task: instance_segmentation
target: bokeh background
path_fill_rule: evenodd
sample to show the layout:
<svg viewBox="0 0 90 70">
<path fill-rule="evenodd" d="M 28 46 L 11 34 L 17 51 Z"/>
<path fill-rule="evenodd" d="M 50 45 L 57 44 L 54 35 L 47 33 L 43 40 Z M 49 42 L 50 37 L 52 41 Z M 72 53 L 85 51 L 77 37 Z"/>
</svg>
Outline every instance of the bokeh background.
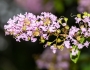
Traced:
<svg viewBox="0 0 90 70">
<path fill-rule="evenodd" d="M 61 52 L 59 49 L 56 54 L 53 54 L 51 50 L 48 48 L 43 48 L 43 45 L 38 43 L 38 41 L 34 43 L 22 41 L 23 42 L 16 42 L 14 38 L 11 36 L 5 36 L 4 30 L 3 27 L 6 23 L 7 24 L 8 19 L 13 17 L 13 16 L 18 14 L 20 13 L 24 14 L 26 12 L 30 12 L 36 15 L 38 15 L 42 12 L 50 12 L 54 14 L 59 18 L 60 16 L 64 16 L 69 18 L 68 24 L 71 25 L 69 26 L 75 25 L 74 19 L 75 18 L 70 16 L 75 15 L 78 13 L 81 13 L 85 11 L 89 12 L 90 14 L 90 0 L 0 0 L 0 70 L 90 70 L 90 48 L 86 49 L 87 48 L 83 48 L 81 51 L 81 54 L 79 59 L 77 63 L 75 64 L 70 60 L 69 55 L 69 51 L 66 49 L 65 49 Z"/>
</svg>

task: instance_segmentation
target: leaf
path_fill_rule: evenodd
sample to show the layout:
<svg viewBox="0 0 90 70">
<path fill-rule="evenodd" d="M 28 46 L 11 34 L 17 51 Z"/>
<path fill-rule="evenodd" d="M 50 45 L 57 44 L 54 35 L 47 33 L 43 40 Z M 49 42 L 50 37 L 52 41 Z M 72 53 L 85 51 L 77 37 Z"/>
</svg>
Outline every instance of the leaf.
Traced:
<svg viewBox="0 0 90 70">
<path fill-rule="evenodd" d="M 74 45 L 73 44 L 72 48 L 76 48 L 78 46 Z"/>
<path fill-rule="evenodd" d="M 85 39 L 86 38 L 82 37 L 79 42 L 82 43 L 84 43 Z"/>
<path fill-rule="evenodd" d="M 80 51 L 78 49 L 78 54 L 75 56 L 72 55 L 72 53 L 70 53 L 70 59 L 75 63 L 77 63 L 78 60 L 80 55 Z"/>
</svg>

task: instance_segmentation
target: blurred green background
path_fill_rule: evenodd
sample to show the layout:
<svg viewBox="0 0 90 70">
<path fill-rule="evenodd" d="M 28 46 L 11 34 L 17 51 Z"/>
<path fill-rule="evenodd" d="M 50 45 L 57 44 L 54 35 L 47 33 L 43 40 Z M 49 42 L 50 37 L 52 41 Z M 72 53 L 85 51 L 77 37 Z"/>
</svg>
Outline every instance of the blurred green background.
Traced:
<svg viewBox="0 0 90 70">
<path fill-rule="evenodd" d="M 64 65 L 55 69 L 55 65 L 57 68 L 57 64 L 52 61 L 50 67 L 47 66 L 48 64 L 47 62 L 46 66 L 42 62 L 44 58 L 44 62 L 45 62 L 47 58 L 47 61 L 53 60 L 54 56 L 53 56 L 52 52 L 45 52 L 46 49 L 45 48 L 44 49 L 42 44 L 39 44 L 38 40 L 36 43 L 27 42 L 21 41 L 23 42 L 16 42 L 14 38 L 11 36 L 5 36 L 4 30 L 3 27 L 6 23 L 7 24 L 8 19 L 13 17 L 13 16 L 18 14 L 21 13 L 30 12 L 36 15 L 40 15 L 41 12 L 50 12 L 57 16 L 59 18 L 60 16 L 64 16 L 69 18 L 68 25 L 73 26 L 71 25 L 75 25 L 74 17 L 71 17 L 71 15 L 76 15 L 78 13 L 82 13 L 84 11 L 90 12 L 90 7 L 89 9 L 90 3 L 90 1 L 88 0 L 0 0 L 0 70 L 90 70 L 90 57 L 89 52 L 90 54 L 90 48 L 84 48 L 81 50 L 81 54 L 79 59 L 77 63 L 75 65 L 69 58 L 65 59 L 66 57 L 70 57 L 69 56 L 68 54 L 65 58 L 62 58 L 62 62 L 67 62 L 68 65 L 65 66 L 65 63 L 58 62 L 59 65 Z M 60 51 L 60 54 L 56 54 L 55 57 L 56 60 L 60 59 L 63 55 L 66 52 L 61 53 Z M 50 57 L 52 55 L 53 57 L 48 60 L 48 53 Z M 41 55 L 44 55 L 45 53 L 46 57 L 45 57 Z M 38 60 L 42 60 L 41 63 Z M 41 64 L 41 68 L 39 67 L 40 65 Z M 66 67 L 66 69 L 63 68 Z"/>
</svg>

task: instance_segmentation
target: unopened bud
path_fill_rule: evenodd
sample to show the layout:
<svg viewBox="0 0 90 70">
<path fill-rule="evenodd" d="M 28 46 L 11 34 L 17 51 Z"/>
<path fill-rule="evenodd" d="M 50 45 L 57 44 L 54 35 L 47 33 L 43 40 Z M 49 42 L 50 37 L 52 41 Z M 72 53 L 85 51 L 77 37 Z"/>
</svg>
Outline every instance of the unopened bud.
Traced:
<svg viewBox="0 0 90 70">
<path fill-rule="evenodd" d="M 61 41 L 61 39 L 59 37 L 56 41 L 58 42 L 56 43 L 60 43 Z"/>
<path fill-rule="evenodd" d="M 57 33 L 61 33 L 61 30 L 59 29 L 58 28 Z"/>
<path fill-rule="evenodd" d="M 58 21 L 61 25 L 62 23 L 62 19 L 59 19 Z"/>
<path fill-rule="evenodd" d="M 50 46 L 52 42 L 47 42 L 47 45 Z"/>
<path fill-rule="evenodd" d="M 81 14 L 77 14 L 77 17 L 80 18 L 81 18 Z"/>
<path fill-rule="evenodd" d="M 64 46 L 62 45 L 57 45 L 57 48 L 61 50 L 61 52 L 64 48 Z"/>
<path fill-rule="evenodd" d="M 70 29 L 69 28 L 68 24 L 67 26 L 65 26 L 66 29 Z"/>
<path fill-rule="evenodd" d="M 43 39 L 41 39 L 41 43 L 44 43 L 46 41 Z"/>
<path fill-rule="evenodd" d="M 68 18 L 65 17 L 64 19 L 67 24 Z"/>
</svg>

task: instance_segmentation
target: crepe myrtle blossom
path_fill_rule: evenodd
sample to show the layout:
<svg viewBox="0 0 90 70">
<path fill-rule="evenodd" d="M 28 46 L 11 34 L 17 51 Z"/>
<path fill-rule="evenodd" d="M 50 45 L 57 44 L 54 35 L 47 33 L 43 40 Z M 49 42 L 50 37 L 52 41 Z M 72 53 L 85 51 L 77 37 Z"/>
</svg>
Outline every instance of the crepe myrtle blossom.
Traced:
<svg viewBox="0 0 90 70">
<path fill-rule="evenodd" d="M 71 26 L 71 29 L 67 24 L 68 18 L 62 16 L 62 17 L 58 19 L 56 16 L 51 13 L 47 12 L 46 14 L 46 12 L 42 12 L 41 15 L 37 15 L 37 16 L 31 13 L 27 13 L 27 11 L 24 15 L 20 14 L 17 14 L 19 15 L 13 17 L 13 19 L 10 18 L 7 23 L 8 24 L 4 26 L 5 31 L 5 35 L 11 35 L 17 40 L 15 41 L 21 42 L 21 40 L 27 41 L 31 40 L 31 42 L 36 42 L 38 37 L 40 42 L 41 43 L 45 43 L 44 47 L 48 47 L 49 46 L 53 53 L 56 53 L 58 49 L 60 50 L 64 50 L 62 49 L 66 48 L 70 50 L 70 54 L 72 54 L 72 56 L 75 56 L 79 54 L 81 49 L 84 47 L 88 47 L 90 44 L 90 43 L 86 38 L 90 37 L 90 14 L 89 14 L 86 12 L 85 12 L 81 15 L 82 14 L 77 14 L 75 18 L 76 23 L 75 21 L 75 23 L 79 26 Z M 49 41 L 50 37 L 51 37 L 53 36 L 57 37 L 52 41 Z"/>
<path fill-rule="evenodd" d="M 88 47 L 90 43 L 90 42 L 86 41 L 84 44 L 84 47 L 85 45 L 88 49 Z"/>
<path fill-rule="evenodd" d="M 23 16 L 21 13 L 16 16 L 13 17 L 13 19 L 9 19 L 9 21 L 7 23 L 9 24 L 4 26 L 6 36 L 7 35 L 13 35 L 15 37 L 16 41 L 19 41 L 19 43 L 21 39 L 27 41 L 32 40 L 30 41 L 34 42 L 38 40 L 34 37 L 39 37 L 37 36 L 44 38 L 42 39 L 48 40 L 49 36 L 51 33 L 55 33 L 60 27 L 59 21 L 58 23 L 57 21 L 57 17 L 51 13 L 42 12 L 40 16 L 39 15 L 35 16 L 35 15 L 31 13 L 27 13 L 27 11 Z M 25 36 L 22 36 L 23 35 Z"/>
<path fill-rule="evenodd" d="M 80 29 L 82 34 L 84 35 L 84 37 L 89 37 L 90 36 L 90 30 L 89 29 L 90 28 L 90 14 L 86 12 L 84 12 L 82 14 L 77 14 L 77 16 L 75 18 L 76 23 L 78 23 Z M 77 22 L 79 20 L 79 22 Z M 77 18 L 77 19 L 76 18 Z M 80 19 L 80 20 L 79 19 Z"/>
<path fill-rule="evenodd" d="M 52 53 L 56 53 L 56 51 L 57 49 L 55 44 L 50 47 L 50 49 L 54 52 Z"/>
<path fill-rule="evenodd" d="M 90 21 L 90 14 L 86 13 L 88 12 L 83 12 L 82 17 L 81 14 L 77 14 L 77 16 L 75 18 L 76 23 L 79 23 L 76 25 L 80 25 L 78 26 L 80 27 L 72 26 L 71 27 L 69 30 L 68 36 L 67 36 L 65 41 L 64 42 L 64 46 L 69 49 L 70 47 L 71 51 L 70 49 L 72 56 L 76 56 L 78 53 L 78 51 L 84 47 L 88 47 L 90 44 L 90 42 L 85 39 L 89 37 L 90 37 L 90 30 L 89 32 L 90 25 L 89 27 Z"/>
<path fill-rule="evenodd" d="M 76 56 L 78 54 L 78 50 L 77 49 L 76 51 L 74 47 L 71 52 L 73 56 Z"/>
<path fill-rule="evenodd" d="M 66 48 L 71 48 L 69 39 L 68 41 L 64 41 L 64 44 Z"/>
<path fill-rule="evenodd" d="M 66 39 L 66 41 L 64 41 L 64 44 L 66 48 L 72 48 L 72 45 L 76 45 L 78 49 L 82 49 L 84 46 L 88 47 L 90 42 L 86 41 L 85 42 L 85 37 L 83 36 L 84 37 L 78 36 L 77 32 L 78 34 L 78 30 L 75 34 L 74 32 L 73 35 L 68 35 Z M 82 40 L 83 38 L 83 42 Z M 73 31 L 72 30 L 72 32 L 73 32 Z M 76 36 L 76 34 L 77 34 L 77 35 Z M 82 42 L 81 43 L 81 41 L 82 41 Z"/>
<path fill-rule="evenodd" d="M 63 41 L 62 45 L 63 45 L 67 48 L 71 48 L 71 42 L 73 45 L 77 45 L 78 46 L 82 44 L 79 41 L 80 38 L 78 37 L 79 33 L 78 35 L 79 31 L 81 36 L 82 34 L 84 37 L 89 36 L 90 36 L 90 30 L 89 32 L 90 28 L 88 26 L 89 21 L 90 23 L 89 18 L 89 13 L 88 15 L 85 11 L 83 14 L 83 18 L 81 18 L 81 14 L 78 14 L 76 18 L 75 16 L 76 23 L 78 23 L 79 25 L 80 21 L 81 21 L 85 22 L 85 26 L 82 27 L 81 25 L 80 28 L 75 27 L 77 26 L 72 26 L 69 30 L 69 27 L 67 27 L 67 20 L 69 19 L 65 18 L 61 17 L 62 18 L 57 19 L 57 17 L 51 13 L 42 12 L 41 15 L 39 15 L 35 16 L 35 15 L 31 13 L 27 13 L 27 11 L 24 15 L 20 14 L 17 14 L 19 15 L 13 17 L 13 19 L 10 18 L 7 23 L 9 24 L 4 26 L 6 36 L 7 35 L 13 35 L 15 37 L 16 41 L 19 41 L 19 43 L 21 39 L 27 41 L 31 40 L 33 42 L 37 41 L 37 37 L 39 36 L 40 38 L 41 36 L 40 41 L 46 42 L 44 41 L 49 39 L 49 36 L 51 36 L 51 34 L 56 36 L 57 38 L 57 39 L 54 41 L 59 42 Z M 63 33 L 60 35 L 64 37 L 62 41 L 60 38 L 60 41 L 57 41 L 58 37 L 59 37 L 60 33 Z M 63 19 L 66 22 L 62 22 Z M 59 29 L 60 27 L 61 29 L 61 30 Z M 87 27 L 89 28 L 86 28 Z"/>
<path fill-rule="evenodd" d="M 54 15 L 50 13 L 42 12 L 40 16 L 37 16 L 37 18 L 39 21 L 37 22 L 42 22 L 42 23 L 39 28 L 42 32 L 45 32 L 50 33 L 55 32 L 59 27 L 60 29 L 60 26 L 58 22 L 55 21 L 57 21 L 57 17 Z"/>
<path fill-rule="evenodd" d="M 70 29 L 69 34 L 70 36 L 74 36 L 74 35 L 78 30 L 79 32 L 79 28 L 75 27 L 77 26 L 72 26 Z"/>
<path fill-rule="evenodd" d="M 18 15 L 13 17 L 13 19 L 9 19 L 8 23 L 7 21 L 8 25 L 5 25 L 4 27 L 6 35 L 9 34 L 14 36 L 17 42 L 18 41 L 21 39 L 26 40 L 24 41 L 28 41 L 30 37 L 31 39 L 32 35 L 36 34 L 34 33 L 39 34 L 35 32 L 37 31 L 36 28 L 36 23 L 35 25 L 36 20 L 36 16 L 31 13 L 27 13 L 27 11 L 24 15 L 20 14 L 18 14 Z M 33 23 L 33 27 L 32 25 Z"/>
</svg>

